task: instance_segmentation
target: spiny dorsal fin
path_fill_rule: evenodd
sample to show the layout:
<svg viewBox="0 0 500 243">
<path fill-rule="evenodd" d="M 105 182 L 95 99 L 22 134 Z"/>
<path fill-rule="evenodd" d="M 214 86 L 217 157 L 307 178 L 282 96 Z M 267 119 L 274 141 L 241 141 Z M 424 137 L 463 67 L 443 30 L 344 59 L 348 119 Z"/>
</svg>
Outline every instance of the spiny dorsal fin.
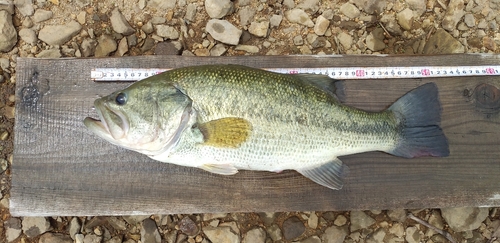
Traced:
<svg viewBox="0 0 500 243">
<path fill-rule="evenodd" d="M 252 128 L 250 122 L 242 118 L 231 117 L 229 118 L 223 118 L 216 120 L 211 121 L 197 125 L 199 129 L 203 135 L 204 139 L 204 145 L 219 147 L 236 148 L 238 147 L 249 138 Z"/>
<path fill-rule="evenodd" d="M 345 98 L 343 83 L 339 80 L 333 79 L 326 75 L 318 74 L 311 74 L 305 73 L 307 74 L 292 74 L 300 79 L 300 80 L 309 85 L 311 85 L 329 94 L 334 97 L 336 97 L 339 101 L 344 102 Z"/>
</svg>

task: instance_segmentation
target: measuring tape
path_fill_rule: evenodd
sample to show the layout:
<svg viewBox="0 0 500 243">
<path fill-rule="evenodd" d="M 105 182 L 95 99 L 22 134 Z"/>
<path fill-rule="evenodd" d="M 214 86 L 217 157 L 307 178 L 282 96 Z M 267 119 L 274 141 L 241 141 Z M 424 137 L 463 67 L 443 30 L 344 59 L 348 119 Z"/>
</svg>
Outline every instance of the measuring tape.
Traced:
<svg viewBox="0 0 500 243">
<path fill-rule="evenodd" d="M 330 77 L 336 79 L 383 79 L 406 78 L 452 77 L 461 76 L 483 76 L 500 75 L 500 66 L 490 65 L 492 66 L 424 66 L 402 67 L 332 67 L 310 68 L 265 68 L 265 70 L 281 73 L 291 74 L 308 73 L 328 75 Z M 137 81 L 161 73 L 171 69 L 148 69 L 126 68 L 96 68 L 91 71 L 91 79 L 98 82 L 107 81 Z"/>
</svg>

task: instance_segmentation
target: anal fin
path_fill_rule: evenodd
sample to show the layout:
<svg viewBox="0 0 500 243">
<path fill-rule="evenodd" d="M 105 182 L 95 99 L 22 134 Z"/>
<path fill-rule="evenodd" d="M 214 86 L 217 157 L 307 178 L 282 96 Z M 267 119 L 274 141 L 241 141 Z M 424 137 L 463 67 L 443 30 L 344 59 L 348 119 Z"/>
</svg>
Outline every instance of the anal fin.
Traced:
<svg viewBox="0 0 500 243">
<path fill-rule="evenodd" d="M 212 173 L 224 175 L 233 175 L 237 173 L 239 171 L 231 164 L 205 164 L 199 167 L 199 168 Z"/>
<path fill-rule="evenodd" d="M 333 189 L 338 190 L 342 188 L 343 184 L 343 177 L 345 177 L 348 172 L 348 166 L 343 165 L 342 161 L 336 158 L 329 162 L 313 167 L 305 168 L 296 170 L 301 174 L 315 182 L 323 186 Z"/>
</svg>

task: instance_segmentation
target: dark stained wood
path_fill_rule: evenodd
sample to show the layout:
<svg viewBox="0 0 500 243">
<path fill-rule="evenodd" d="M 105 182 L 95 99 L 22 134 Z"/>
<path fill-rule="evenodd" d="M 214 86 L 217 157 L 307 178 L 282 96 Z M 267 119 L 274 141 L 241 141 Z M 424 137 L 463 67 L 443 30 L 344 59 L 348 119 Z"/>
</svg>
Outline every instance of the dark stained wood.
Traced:
<svg viewBox="0 0 500 243">
<path fill-rule="evenodd" d="M 374 80 L 352 80 L 344 82 L 345 104 L 369 110 L 377 111 L 385 108 L 408 91 L 426 82 L 437 82 L 443 107 L 442 126 L 449 140 L 451 157 L 406 159 L 376 152 L 347 156 L 340 158 L 351 168 L 342 190 L 336 191 L 317 185 L 292 170 L 282 173 L 242 171 L 234 176 L 222 176 L 208 173 L 201 170 L 156 162 L 143 155 L 116 147 L 91 134 L 81 122 L 87 116 L 96 114 L 91 108 L 94 99 L 124 87 L 128 83 L 95 83 L 90 80 L 90 69 L 100 67 L 173 68 L 184 66 L 211 63 L 238 63 L 256 67 L 380 66 L 421 65 L 500 65 L 500 57 L 496 55 L 462 55 L 435 56 L 250 56 L 211 58 L 168 56 L 153 56 L 95 59 L 17 59 L 17 74 L 15 145 L 14 161 L 12 170 L 11 213 L 15 216 L 58 215 L 116 215 L 218 212 L 356 210 L 371 209 L 453 207 L 458 206 L 500 206 L 500 104 L 499 100 L 500 77 L 474 77 Z"/>
</svg>

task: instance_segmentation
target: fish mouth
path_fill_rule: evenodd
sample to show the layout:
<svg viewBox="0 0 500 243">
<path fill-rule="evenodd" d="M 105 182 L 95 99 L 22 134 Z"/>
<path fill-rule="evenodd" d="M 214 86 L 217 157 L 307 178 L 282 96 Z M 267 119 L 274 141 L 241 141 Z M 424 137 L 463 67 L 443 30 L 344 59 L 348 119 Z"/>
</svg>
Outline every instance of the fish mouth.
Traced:
<svg viewBox="0 0 500 243">
<path fill-rule="evenodd" d="M 94 106 L 99 117 L 99 119 L 95 119 L 91 117 L 86 117 L 83 122 L 85 126 L 99 136 L 111 142 L 122 139 L 126 136 L 129 129 L 129 125 L 128 121 L 124 115 L 117 111 L 114 111 L 108 107 L 103 103 L 96 100 Z"/>
</svg>

